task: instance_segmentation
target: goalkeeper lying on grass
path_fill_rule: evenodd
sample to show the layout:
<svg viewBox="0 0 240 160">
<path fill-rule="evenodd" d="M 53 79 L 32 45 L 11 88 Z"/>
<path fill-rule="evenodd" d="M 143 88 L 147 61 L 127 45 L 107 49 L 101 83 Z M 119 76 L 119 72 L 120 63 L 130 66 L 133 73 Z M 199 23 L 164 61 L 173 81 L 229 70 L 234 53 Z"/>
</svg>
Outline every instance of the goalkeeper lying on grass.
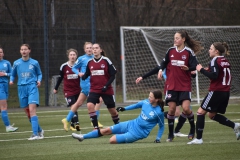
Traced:
<svg viewBox="0 0 240 160">
<path fill-rule="evenodd" d="M 162 92 L 159 90 L 154 90 L 149 93 L 149 98 L 141 101 L 135 104 L 130 105 L 126 107 L 118 107 L 117 110 L 118 112 L 121 111 L 131 110 L 139 108 L 142 108 L 140 115 L 135 119 L 123 122 L 120 122 L 120 123 L 107 128 L 102 129 L 94 130 L 86 134 L 80 134 L 72 133 L 72 137 L 79 140 L 80 142 L 84 140 L 84 139 L 97 138 L 102 136 L 105 135 L 115 134 L 110 138 L 110 142 L 111 144 L 122 143 L 131 143 L 141 139 L 143 139 L 147 137 L 152 129 L 158 124 L 159 128 L 155 143 L 160 143 L 160 140 L 164 131 L 164 112 L 163 106 L 164 108 L 164 103 L 162 99 Z"/>
</svg>

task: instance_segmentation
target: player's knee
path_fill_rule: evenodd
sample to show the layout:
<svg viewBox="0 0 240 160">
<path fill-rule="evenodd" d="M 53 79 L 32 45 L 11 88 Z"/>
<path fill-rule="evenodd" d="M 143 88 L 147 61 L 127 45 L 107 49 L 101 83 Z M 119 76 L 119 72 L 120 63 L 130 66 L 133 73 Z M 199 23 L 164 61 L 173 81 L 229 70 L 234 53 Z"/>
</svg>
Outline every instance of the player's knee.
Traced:
<svg viewBox="0 0 240 160">
<path fill-rule="evenodd" d="M 109 139 L 109 143 L 112 144 L 117 144 L 116 137 L 117 136 L 113 136 Z"/>
</svg>

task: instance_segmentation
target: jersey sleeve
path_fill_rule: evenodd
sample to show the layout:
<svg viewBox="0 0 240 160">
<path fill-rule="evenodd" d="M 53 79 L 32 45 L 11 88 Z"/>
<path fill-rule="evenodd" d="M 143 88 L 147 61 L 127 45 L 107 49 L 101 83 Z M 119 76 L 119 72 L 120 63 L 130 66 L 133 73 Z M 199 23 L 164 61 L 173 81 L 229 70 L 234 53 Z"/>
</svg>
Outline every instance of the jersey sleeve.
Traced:
<svg viewBox="0 0 240 160">
<path fill-rule="evenodd" d="M 14 63 L 12 69 L 12 70 L 10 78 L 10 82 L 13 82 L 14 81 L 17 74 L 17 66 L 15 62 Z"/>
<path fill-rule="evenodd" d="M 8 69 L 6 73 L 8 75 L 6 76 L 11 76 L 12 70 L 11 63 L 9 62 L 6 64 L 8 65 Z"/>
<path fill-rule="evenodd" d="M 152 75 L 157 74 L 159 70 L 159 66 L 156 67 L 147 73 L 142 76 L 143 80 L 144 79 Z"/>
<path fill-rule="evenodd" d="M 40 66 L 38 62 L 36 62 L 36 71 L 37 77 L 37 81 L 40 82 L 42 81 L 42 74 Z"/>
<path fill-rule="evenodd" d="M 130 105 L 126 107 L 125 106 L 125 110 L 131 110 L 139 108 L 142 108 L 143 102 L 144 101 L 141 101 L 135 104 Z"/>
<path fill-rule="evenodd" d="M 170 49 L 169 48 L 165 56 L 165 57 L 162 61 L 159 67 L 159 69 L 160 69 L 164 70 L 167 66 L 167 65 L 169 62 L 169 53 Z"/>
<path fill-rule="evenodd" d="M 219 73 L 219 69 L 216 59 L 215 58 L 211 61 L 210 68 L 209 70 L 205 70 L 203 67 L 200 71 L 201 73 L 210 79 L 217 79 Z"/>
<path fill-rule="evenodd" d="M 86 71 L 82 77 L 82 80 L 84 80 L 88 78 L 91 74 L 89 67 L 89 62 L 91 61 L 88 61 L 86 69 Z"/>
<path fill-rule="evenodd" d="M 77 60 L 77 64 L 76 62 L 72 68 L 72 71 L 76 74 L 78 75 L 79 73 L 79 69 L 80 69 L 82 64 L 82 60 L 80 58 Z"/>
<path fill-rule="evenodd" d="M 59 75 L 61 76 L 59 77 L 54 89 L 57 90 L 58 90 L 59 86 L 61 83 L 64 77 L 64 73 L 61 69 Z"/>
<path fill-rule="evenodd" d="M 193 55 L 195 54 L 190 54 L 189 61 L 189 71 L 193 71 L 196 70 L 196 65 L 197 67 L 198 62 L 196 58 L 197 57 Z"/>
</svg>

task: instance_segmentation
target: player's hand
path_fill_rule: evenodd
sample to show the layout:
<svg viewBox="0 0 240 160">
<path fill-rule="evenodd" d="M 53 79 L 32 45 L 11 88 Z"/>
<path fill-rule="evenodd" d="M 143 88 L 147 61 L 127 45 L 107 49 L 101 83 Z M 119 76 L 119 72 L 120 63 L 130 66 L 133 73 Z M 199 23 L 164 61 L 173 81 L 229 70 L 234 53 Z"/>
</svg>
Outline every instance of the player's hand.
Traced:
<svg viewBox="0 0 240 160">
<path fill-rule="evenodd" d="M 158 80 L 162 80 L 162 70 L 159 70 L 158 75 Z"/>
<path fill-rule="evenodd" d="M 12 85 L 15 84 L 11 81 L 10 80 L 9 85 Z"/>
<path fill-rule="evenodd" d="M 182 64 L 181 69 L 186 71 L 189 70 L 189 67 L 185 65 L 183 65 Z"/>
<path fill-rule="evenodd" d="M 201 72 L 199 71 L 203 68 L 201 64 L 198 64 L 196 67 L 197 71 Z"/>
<path fill-rule="evenodd" d="M 142 77 L 138 77 L 135 82 L 136 82 L 137 85 L 143 78 Z"/>
<path fill-rule="evenodd" d="M 37 87 L 40 87 L 41 86 L 41 82 L 39 81 L 37 81 Z"/>
<path fill-rule="evenodd" d="M 106 92 L 107 91 L 107 87 L 105 85 L 102 89 L 102 92 Z"/>
<path fill-rule="evenodd" d="M 117 107 L 116 111 L 117 109 L 117 112 L 121 111 L 121 112 L 125 111 L 125 108 L 123 107 Z"/>
<path fill-rule="evenodd" d="M 58 91 L 54 89 L 53 92 L 55 95 Z"/>
<path fill-rule="evenodd" d="M 156 143 L 161 143 L 159 139 L 158 141 L 157 139 L 153 142 Z"/>
</svg>

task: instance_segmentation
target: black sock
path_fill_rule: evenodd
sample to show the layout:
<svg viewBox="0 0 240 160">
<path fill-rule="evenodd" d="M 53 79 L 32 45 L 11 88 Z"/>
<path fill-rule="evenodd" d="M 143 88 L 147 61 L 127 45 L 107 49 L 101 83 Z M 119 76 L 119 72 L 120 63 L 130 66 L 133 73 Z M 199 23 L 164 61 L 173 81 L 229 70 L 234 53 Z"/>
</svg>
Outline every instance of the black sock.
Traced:
<svg viewBox="0 0 240 160">
<path fill-rule="evenodd" d="M 190 125 L 190 130 L 189 134 L 193 134 L 194 136 L 195 132 L 195 128 L 194 117 L 194 113 L 193 115 L 192 111 L 190 115 L 187 115 L 188 120 Z"/>
<path fill-rule="evenodd" d="M 213 118 L 212 116 L 212 120 L 216 121 L 223 125 L 230 127 L 234 129 L 235 125 L 235 123 L 228 119 L 224 116 L 219 114 L 216 114 Z"/>
<path fill-rule="evenodd" d="M 120 119 L 119 118 L 117 114 L 116 116 L 112 116 L 112 121 L 113 119 L 114 124 L 118 124 Z"/>
<path fill-rule="evenodd" d="M 175 128 L 175 133 L 181 132 L 180 131 L 186 120 L 186 116 L 183 112 L 179 117 L 177 125 Z"/>
<path fill-rule="evenodd" d="M 75 112 L 75 114 L 72 119 L 73 123 L 75 124 L 79 124 L 78 113 L 79 112 Z"/>
<path fill-rule="evenodd" d="M 169 115 L 168 113 L 167 118 L 168 116 L 168 121 L 169 135 L 168 136 L 169 138 L 173 138 L 174 136 L 173 132 L 174 128 L 174 115 Z"/>
<path fill-rule="evenodd" d="M 91 121 L 93 125 L 94 129 L 98 129 L 99 128 L 98 125 L 98 121 L 97 117 L 96 112 L 92 112 L 90 113 L 89 113 Z"/>
<path fill-rule="evenodd" d="M 203 132 L 205 123 L 205 115 L 199 114 L 198 113 L 197 118 L 196 127 L 197 139 L 201 139 L 202 137 Z"/>
</svg>

